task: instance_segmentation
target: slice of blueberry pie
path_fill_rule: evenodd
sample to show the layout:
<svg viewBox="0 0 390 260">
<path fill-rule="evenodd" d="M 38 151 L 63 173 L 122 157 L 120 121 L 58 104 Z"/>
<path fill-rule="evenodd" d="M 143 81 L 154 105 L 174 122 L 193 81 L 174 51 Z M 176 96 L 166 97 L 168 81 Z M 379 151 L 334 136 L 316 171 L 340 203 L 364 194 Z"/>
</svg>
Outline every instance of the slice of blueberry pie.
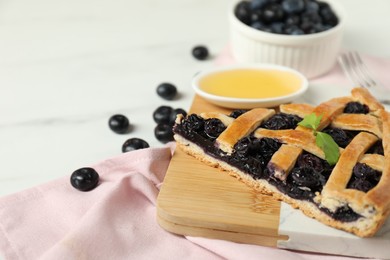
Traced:
<svg viewBox="0 0 390 260">
<path fill-rule="evenodd" d="M 347 231 L 361 237 L 373 236 L 383 224 L 390 213 L 390 113 L 366 90 L 362 88 L 354 88 L 350 96 L 331 99 L 315 107 L 307 104 L 285 104 L 280 106 L 278 110 L 262 108 L 248 110 L 235 110 L 230 115 L 214 112 L 210 112 L 177 117 L 173 130 L 175 139 L 179 147 L 189 154 L 212 166 L 220 168 L 260 192 L 271 195 L 299 209 L 306 215 L 314 218 L 327 225 Z"/>
</svg>

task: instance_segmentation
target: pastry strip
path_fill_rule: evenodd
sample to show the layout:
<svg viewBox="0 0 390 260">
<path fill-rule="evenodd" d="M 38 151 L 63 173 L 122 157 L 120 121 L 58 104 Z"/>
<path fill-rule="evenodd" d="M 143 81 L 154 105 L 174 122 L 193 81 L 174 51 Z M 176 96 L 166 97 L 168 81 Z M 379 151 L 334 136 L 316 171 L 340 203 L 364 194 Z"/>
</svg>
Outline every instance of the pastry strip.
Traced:
<svg viewBox="0 0 390 260">
<path fill-rule="evenodd" d="M 332 127 L 339 128 L 347 130 L 364 131 L 370 132 L 376 135 L 380 138 L 382 138 L 382 127 L 377 117 L 371 115 L 361 114 L 341 114 L 334 119 L 331 125 Z"/>
<path fill-rule="evenodd" d="M 231 154 L 233 150 L 233 146 L 242 138 L 248 135 L 254 131 L 264 120 L 266 120 L 276 112 L 270 109 L 261 108 L 257 108 L 249 111 L 243 114 L 237 118 L 234 122 L 230 124 L 224 132 L 216 139 L 216 143 L 220 149 L 228 154 Z"/>
<path fill-rule="evenodd" d="M 302 151 L 303 150 L 299 148 L 294 146 L 288 145 L 282 145 L 278 151 L 273 155 L 270 161 L 267 166 L 270 171 L 273 172 L 274 176 L 279 179 L 283 181 L 286 180 L 287 177 L 291 170 L 294 166 L 296 162 L 297 158 L 298 158 Z"/>
<path fill-rule="evenodd" d="M 371 145 L 375 143 L 378 139 L 375 135 L 369 133 L 361 132 L 355 137 L 342 153 L 327 182 L 322 191 L 322 198 L 321 203 L 332 211 L 334 212 L 338 208 L 344 206 L 348 202 L 350 206 L 358 212 L 363 212 L 364 205 L 361 204 L 365 193 L 358 190 L 345 189 L 351 177 L 353 168 L 362 156 Z"/>
</svg>

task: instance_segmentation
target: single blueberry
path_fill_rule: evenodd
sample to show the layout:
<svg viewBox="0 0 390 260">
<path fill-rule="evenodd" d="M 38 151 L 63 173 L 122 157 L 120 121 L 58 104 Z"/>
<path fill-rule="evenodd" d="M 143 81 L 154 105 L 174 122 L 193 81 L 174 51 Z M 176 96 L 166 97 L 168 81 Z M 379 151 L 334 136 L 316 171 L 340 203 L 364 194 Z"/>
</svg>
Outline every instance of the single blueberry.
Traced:
<svg viewBox="0 0 390 260">
<path fill-rule="evenodd" d="M 240 1 L 242 2 L 238 3 L 236 7 L 234 12 L 236 17 L 242 22 L 246 24 L 249 24 L 251 20 L 251 16 L 250 3 L 246 1 Z"/>
<path fill-rule="evenodd" d="M 131 138 L 127 140 L 126 140 L 122 146 L 122 151 L 123 153 L 128 152 L 135 150 L 147 148 L 149 147 L 149 145 L 145 140 L 138 138 Z"/>
<path fill-rule="evenodd" d="M 116 133 L 122 134 L 127 132 L 129 128 L 130 123 L 127 117 L 121 114 L 117 114 L 115 115 L 114 115 L 109 118 L 109 122 L 108 122 L 110 129 Z"/>
<path fill-rule="evenodd" d="M 250 2 L 249 6 L 251 10 L 255 10 L 263 8 L 263 7 L 271 1 L 268 0 L 254 0 L 250 1 Z"/>
<path fill-rule="evenodd" d="M 158 123 L 154 130 L 154 134 L 157 140 L 163 143 L 166 143 L 174 140 L 173 136 L 172 125 L 163 123 L 159 124 Z"/>
<path fill-rule="evenodd" d="M 281 22 L 275 22 L 270 24 L 270 29 L 271 29 L 273 33 L 282 34 L 283 34 L 284 30 L 284 28 L 285 24 Z"/>
<path fill-rule="evenodd" d="M 265 7 L 263 11 L 263 21 L 267 23 L 270 23 L 280 21 L 284 18 L 285 13 L 283 9 L 280 4 L 270 4 Z"/>
<path fill-rule="evenodd" d="M 162 83 L 158 85 L 156 91 L 158 95 L 164 99 L 168 100 L 172 100 L 175 97 L 177 93 L 177 89 L 173 84 L 169 83 Z"/>
<path fill-rule="evenodd" d="M 96 171 L 95 169 L 89 167 L 86 167 L 78 169 L 77 170 L 73 172 L 70 178 L 71 185 L 75 188 L 81 191 L 89 191 L 93 189 L 98 185 L 99 179 L 99 175 Z"/>
<path fill-rule="evenodd" d="M 201 46 L 195 46 L 192 50 L 192 54 L 195 59 L 200 60 L 204 60 L 208 58 L 209 54 L 208 48 L 205 46 L 199 45 Z"/>
<path fill-rule="evenodd" d="M 320 7 L 318 3 L 319 2 L 313 1 L 307 1 L 306 3 L 305 10 L 308 12 L 317 12 L 319 11 L 319 7 Z"/>
<path fill-rule="evenodd" d="M 251 26 L 255 23 L 260 23 L 258 24 L 264 25 L 263 20 L 263 11 L 261 10 L 257 10 L 252 12 L 250 18 L 250 22 Z"/>
<path fill-rule="evenodd" d="M 171 119 L 171 114 L 173 110 L 173 108 L 169 106 L 159 106 L 153 113 L 153 118 L 156 123 L 169 123 Z"/>
<path fill-rule="evenodd" d="M 290 14 L 293 13 L 299 13 L 303 11 L 305 7 L 305 2 L 302 0 L 283 0 L 281 4 L 282 7 L 285 12 Z"/>
</svg>

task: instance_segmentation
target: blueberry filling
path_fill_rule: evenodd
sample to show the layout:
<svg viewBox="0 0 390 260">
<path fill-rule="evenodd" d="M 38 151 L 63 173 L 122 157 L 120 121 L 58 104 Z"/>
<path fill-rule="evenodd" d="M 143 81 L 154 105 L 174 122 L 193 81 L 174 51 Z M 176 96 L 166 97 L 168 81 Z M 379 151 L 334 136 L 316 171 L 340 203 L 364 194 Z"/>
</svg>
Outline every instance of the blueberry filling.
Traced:
<svg viewBox="0 0 390 260">
<path fill-rule="evenodd" d="M 266 167 L 272 156 L 280 147 L 281 143 L 273 139 L 269 138 L 265 138 L 259 139 L 249 136 L 241 139 L 234 147 L 234 151 L 228 160 L 230 164 L 238 168 L 251 175 L 254 179 L 265 178 L 269 177 L 269 173 L 264 175 Z"/>
<path fill-rule="evenodd" d="M 307 200 L 313 203 L 315 203 L 313 200 L 316 192 L 321 192 L 323 187 L 328 179 L 332 170 L 332 168 L 326 161 L 306 152 L 304 152 L 299 156 L 296 164 L 289 174 L 285 182 L 283 182 L 273 177 L 271 177 L 268 181 L 275 186 L 282 192 L 285 193 L 294 199 Z"/>
<path fill-rule="evenodd" d="M 327 209 L 319 206 L 314 200 L 317 192 L 321 192 L 328 179 L 333 168 L 324 160 L 304 151 L 298 158 L 296 164 L 284 182 L 274 177 L 272 166 L 269 162 L 274 153 L 278 150 L 282 144 L 277 140 L 269 138 L 256 138 L 251 135 L 243 138 L 234 146 L 233 152 L 230 156 L 215 146 L 215 140 L 226 128 L 219 119 L 204 119 L 194 114 L 187 116 L 179 125 L 174 125 L 173 132 L 186 138 L 200 147 L 210 156 L 225 162 L 237 168 L 253 177 L 255 179 L 262 179 L 266 180 L 280 191 L 295 199 L 308 201 L 316 205 L 319 209 L 333 218 L 340 221 L 347 222 L 354 221 L 360 218 L 361 216 L 348 207 L 340 208 L 335 212 L 331 212 Z M 347 187 L 366 191 L 372 188 L 379 182 L 380 176 L 380 172 L 376 171 L 364 164 L 357 164 L 354 169 L 354 173 Z M 279 113 L 264 122 L 261 126 L 270 125 L 278 129 L 281 126 L 285 127 L 287 121 L 290 128 L 296 128 L 296 118 L 290 118 L 289 115 Z M 246 111 L 240 111 L 236 114 L 239 114 Z M 358 176 L 366 176 L 364 179 Z"/>
<path fill-rule="evenodd" d="M 379 140 L 375 143 L 374 143 L 367 152 L 367 153 L 374 154 L 384 155 L 383 144 L 382 145 L 382 140 Z"/>
<path fill-rule="evenodd" d="M 204 129 L 205 133 L 208 137 L 212 139 L 216 139 L 226 128 L 226 127 L 219 119 L 213 118 L 211 119 L 207 119 L 204 124 Z"/>
<path fill-rule="evenodd" d="M 359 191 L 367 192 L 377 185 L 378 184 L 381 177 L 381 172 L 377 171 L 370 167 L 366 164 L 362 163 L 358 163 L 354 166 L 353 171 L 353 173 L 347 185 L 347 188 L 361 190 Z"/>
<path fill-rule="evenodd" d="M 296 128 L 298 123 L 303 119 L 299 117 L 298 116 L 289 114 L 281 113 L 277 113 L 262 123 L 261 127 L 264 128 L 272 130 L 292 129 Z"/>
<path fill-rule="evenodd" d="M 246 112 L 247 112 L 247 110 L 239 109 L 235 109 L 237 110 L 233 110 L 229 116 L 233 118 L 237 118 L 238 117 Z"/>
<path fill-rule="evenodd" d="M 366 114 L 370 111 L 369 110 L 368 106 L 359 102 L 349 102 L 344 109 L 344 113 L 357 114 Z"/>
<path fill-rule="evenodd" d="M 322 131 L 330 135 L 333 139 L 338 145 L 340 147 L 345 148 L 359 132 L 355 131 L 351 131 L 345 130 L 338 128 L 332 128 L 328 127 L 330 128 L 326 128 Z"/>
</svg>

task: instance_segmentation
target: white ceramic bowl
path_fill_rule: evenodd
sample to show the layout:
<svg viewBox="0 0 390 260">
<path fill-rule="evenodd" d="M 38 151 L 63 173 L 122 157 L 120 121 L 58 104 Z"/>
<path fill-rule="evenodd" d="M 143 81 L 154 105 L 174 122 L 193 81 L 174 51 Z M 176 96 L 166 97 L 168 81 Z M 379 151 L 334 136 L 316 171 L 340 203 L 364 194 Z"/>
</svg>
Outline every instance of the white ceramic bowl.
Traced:
<svg viewBox="0 0 390 260">
<path fill-rule="evenodd" d="M 318 33 L 303 35 L 284 35 L 265 32 L 252 28 L 238 20 L 234 13 L 235 6 L 242 0 L 234 0 L 229 11 L 230 32 L 232 55 L 237 62 L 253 62 L 277 64 L 293 68 L 301 72 L 308 78 L 314 78 L 329 71 L 335 64 L 341 47 L 345 17 L 344 10 L 337 0 L 322 0 L 328 2 L 339 19 L 339 24 L 328 30 Z"/>
<path fill-rule="evenodd" d="M 260 107 L 275 107 L 281 104 L 291 102 L 303 94 L 308 88 L 308 82 L 305 76 L 296 70 L 284 66 L 269 64 L 237 64 L 235 65 L 231 65 L 216 67 L 201 72 L 195 75 L 192 81 L 192 86 L 196 94 L 197 94 L 205 99 L 209 102 L 219 106 L 236 109 L 248 109 Z M 222 95 L 211 94 L 201 88 L 200 83 L 205 77 L 216 73 L 238 70 L 247 70 L 245 69 L 256 70 L 270 70 L 288 72 L 300 80 L 300 86 L 291 94 L 269 98 L 245 98 L 229 97 Z"/>
</svg>

